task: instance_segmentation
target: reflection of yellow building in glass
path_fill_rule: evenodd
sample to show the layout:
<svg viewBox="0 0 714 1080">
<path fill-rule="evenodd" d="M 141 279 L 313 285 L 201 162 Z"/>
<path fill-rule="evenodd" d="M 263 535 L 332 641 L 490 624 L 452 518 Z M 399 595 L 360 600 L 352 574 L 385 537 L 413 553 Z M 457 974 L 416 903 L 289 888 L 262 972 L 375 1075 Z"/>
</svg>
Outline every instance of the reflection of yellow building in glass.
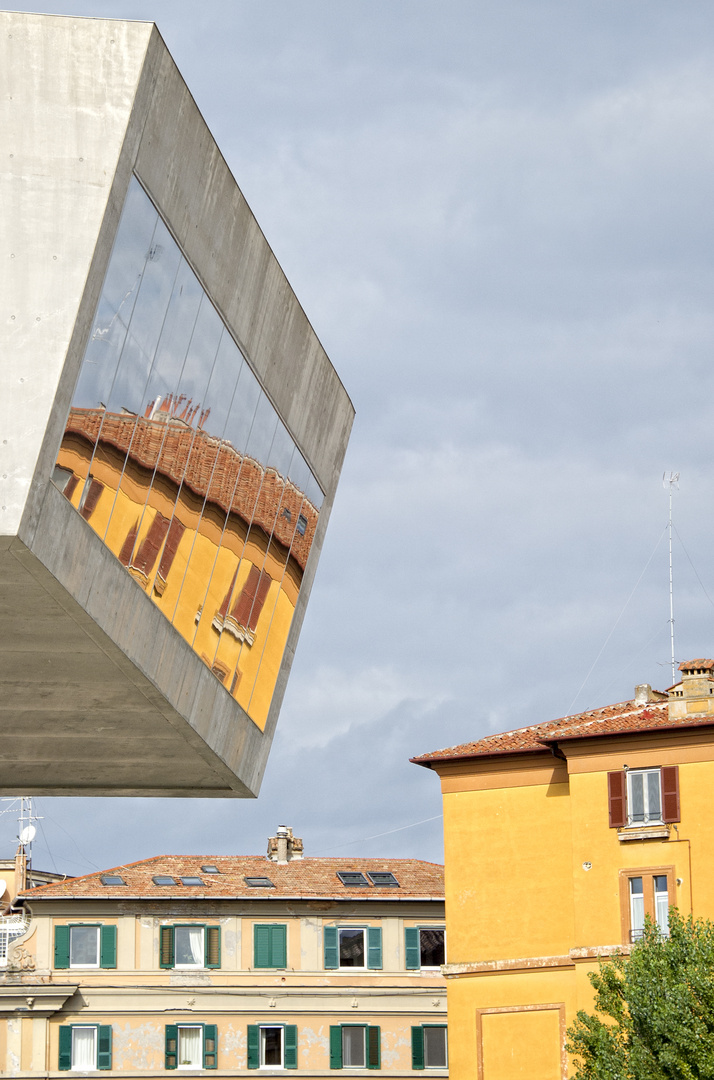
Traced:
<svg viewBox="0 0 714 1080">
<path fill-rule="evenodd" d="M 168 403 L 151 418 L 76 408 L 71 411 L 55 471 L 55 482 L 154 602 L 259 726 L 264 726 L 316 525 L 317 510 L 296 486 L 276 471 L 236 452 L 230 444 L 212 437 Z"/>
<path fill-rule="evenodd" d="M 136 180 L 131 183 L 53 478 L 60 489 L 262 731 L 265 726 L 323 496 L 307 464 L 145 192 Z"/>
<path fill-rule="evenodd" d="M 485 738 L 413 759 L 440 774 L 444 807 L 448 997 L 452 1076 L 491 1080 L 560 1080 L 570 1074 L 563 1038 L 578 1009 L 592 1009 L 593 993 L 587 975 L 597 968 L 598 958 L 629 949 L 642 932 L 647 914 L 666 932 L 669 907 L 676 905 L 683 914 L 714 918 L 714 874 L 711 857 L 711 792 L 714 781 L 714 660 L 695 660 L 681 665 L 682 681 L 663 694 L 644 684 L 636 688 L 635 700 Z"/>
</svg>

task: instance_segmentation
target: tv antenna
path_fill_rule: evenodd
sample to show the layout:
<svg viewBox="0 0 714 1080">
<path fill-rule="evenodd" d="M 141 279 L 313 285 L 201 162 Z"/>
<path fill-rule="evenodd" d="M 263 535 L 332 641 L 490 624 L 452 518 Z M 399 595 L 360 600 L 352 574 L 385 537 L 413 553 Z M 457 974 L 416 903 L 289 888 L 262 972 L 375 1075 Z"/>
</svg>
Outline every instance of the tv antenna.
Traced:
<svg viewBox="0 0 714 1080">
<path fill-rule="evenodd" d="M 672 685 L 676 682 L 675 657 L 674 617 L 673 604 L 673 570 L 672 547 L 672 508 L 673 490 L 679 487 L 680 472 L 670 472 L 668 477 L 666 470 L 663 475 L 663 488 L 668 489 L 669 503 L 668 532 L 669 542 L 669 574 L 670 626 L 671 661 Z"/>
<path fill-rule="evenodd" d="M 34 812 L 32 797 L 24 797 L 5 797 L 0 800 L 0 814 L 13 812 L 18 814 L 18 830 L 17 839 L 27 855 L 27 864 L 28 870 L 31 865 L 32 844 L 37 831 L 35 822 L 42 819 Z"/>
</svg>

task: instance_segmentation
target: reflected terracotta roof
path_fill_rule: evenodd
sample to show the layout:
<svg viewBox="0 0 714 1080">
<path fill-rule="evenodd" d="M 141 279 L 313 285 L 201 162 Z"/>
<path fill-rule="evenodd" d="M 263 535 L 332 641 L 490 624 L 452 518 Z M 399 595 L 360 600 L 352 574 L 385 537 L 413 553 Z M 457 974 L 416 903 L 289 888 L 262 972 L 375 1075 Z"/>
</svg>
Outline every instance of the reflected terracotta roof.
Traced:
<svg viewBox="0 0 714 1080">
<path fill-rule="evenodd" d="M 710 659 L 696 659 L 680 663 L 679 670 L 684 672 L 699 669 L 712 669 L 714 666 L 714 660 Z"/>
<path fill-rule="evenodd" d="M 154 900 L 205 897 L 213 899 L 327 898 L 357 900 L 395 900 L 413 898 L 444 900 L 443 865 L 413 859 L 307 858 L 280 865 L 258 856 L 158 856 L 153 858 L 28 890 L 21 895 L 33 901 L 41 899 L 98 897 L 123 899 L 140 897 Z M 399 883 L 399 888 L 378 886 L 345 887 L 337 876 L 338 871 L 368 872 L 391 871 Z M 205 884 L 200 886 L 161 886 L 153 883 L 153 876 L 199 876 Z M 244 877 L 268 877 L 275 888 L 247 886 Z M 102 885 L 101 874 L 118 874 L 127 882 L 124 886 Z M 217 866 L 218 874 L 205 873 L 200 869 L 204 865 Z"/>
<path fill-rule="evenodd" d="M 412 758 L 412 762 L 426 766 L 441 761 L 485 756 L 543 751 L 552 742 L 653 730 L 712 725 L 714 717 L 698 715 L 670 719 L 667 702 L 638 704 L 632 700 L 489 736 L 473 742 L 462 744 Z M 705 662 L 697 661 L 700 666 Z"/>
</svg>

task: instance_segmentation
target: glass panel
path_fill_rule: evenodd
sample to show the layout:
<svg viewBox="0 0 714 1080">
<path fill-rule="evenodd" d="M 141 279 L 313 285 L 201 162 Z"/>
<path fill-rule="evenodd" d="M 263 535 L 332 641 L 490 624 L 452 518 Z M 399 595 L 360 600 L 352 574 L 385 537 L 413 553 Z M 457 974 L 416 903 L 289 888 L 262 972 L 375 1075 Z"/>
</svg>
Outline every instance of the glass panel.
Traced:
<svg viewBox="0 0 714 1080">
<path fill-rule="evenodd" d="M 204 931 L 202 927 L 184 926 L 177 926 L 174 931 L 175 951 L 175 967 L 204 967 Z"/>
<path fill-rule="evenodd" d="M 276 1027 L 265 1027 L 261 1029 L 262 1052 L 261 1057 L 261 1064 L 267 1066 L 276 1066 L 281 1067 L 283 1062 L 282 1057 L 282 1039 L 283 1029 Z"/>
<path fill-rule="evenodd" d="M 202 1068 L 202 1029 L 198 1027 L 178 1027 L 178 1068 L 187 1067 Z"/>
<path fill-rule="evenodd" d="M 630 889 L 631 940 L 634 941 L 642 936 L 644 929 L 644 918 L 645 920 L 643 885 L 643 879 L 640 877 L 629 879 Z"/>
<path fill-rule="evenodd" d="M 99 966 L 99 927 L 93 926 L 76 926 L 70 928 L 70 966 Z"/>
<path fill-rule="evenodd" d="M 340 967 L 364 967 L 365 963 L 364 930 L 358 929 L 340 929 L 339 934 L 340 960 Z"/>
<path fill-rule="evenodd" d="M 659 770 L 645 773 L 647 784 L 647 816 L 649 821 L 661 821 L 662 812 L 661 807 L 661 775 Z"/>
<path fill-rule="evenodd" d="M 365 1027 L 343 1027 L 342 1034 L 343 1067 L 365 1067 Z"/>
<path fill-rule="evenodd" d="M 632 823 L 643 823 L 645 819 L 644 805 L 645 807 L 644 794 L 644 775 L 641 773 L 628 773 L 628 779 L 630 786 L 630 795 L 629 804 L 630 812 L 629 816 Z"/>
<path fill-rule="evenodd" d="M 72 1069 L 80 1071 L 91 1071 L 96 1069 L 96 1027 L 72 1027 Z"/>
<path fill-rule="evenodd" d="M 58 487 L 261 729 L 265 726 L 322 503 L 322 493 L 305 460 L 145 192 L 134 178 L 129 189 L 53 476 Z"/>
<path fill-rule="evenodd" d="M 655 910 L 655 916 L 660 933 L 664 936 L 669 936 L 669 927 L 668 922 L 669 906 L 668 885 L 666 875 L 655 875 L 654 880 Z"/>
<path fill-rule="evenodd" d="M 446 1052 L 446 1028 L 440 1027 L 426 1027 L 423 1029 L 424 1039 L 424 1066 L 434 1068 L 445 1067 L 447 1063 Z"/>
<path fill-rule="evenodd" d="M 420 929 L 420 941 L 421 967 L 436 967 L 445 963 L 445 959 L 444 938 L 445 934 L 444 930 Z"/>
</svg>

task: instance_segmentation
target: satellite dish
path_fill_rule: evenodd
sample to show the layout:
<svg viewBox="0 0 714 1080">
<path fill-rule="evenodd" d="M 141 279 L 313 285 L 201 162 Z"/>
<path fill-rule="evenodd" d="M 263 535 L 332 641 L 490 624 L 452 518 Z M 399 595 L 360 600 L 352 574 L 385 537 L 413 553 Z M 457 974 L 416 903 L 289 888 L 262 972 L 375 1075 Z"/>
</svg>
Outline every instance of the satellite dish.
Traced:
<svg viewBox="0 0 714 1080">
<path fill-rule="evenodd" d="M 7 890 L 7 883 L 5 879 L 0 879 L 0 898 L 4 895 Z"/>
<path fill-rule="evenodd" d="M 21 830 L 18 839 L 23 846 L 31 843 L 36 835 L 36 827 L 33 825 L 28 825 Z"/>
</svg>

